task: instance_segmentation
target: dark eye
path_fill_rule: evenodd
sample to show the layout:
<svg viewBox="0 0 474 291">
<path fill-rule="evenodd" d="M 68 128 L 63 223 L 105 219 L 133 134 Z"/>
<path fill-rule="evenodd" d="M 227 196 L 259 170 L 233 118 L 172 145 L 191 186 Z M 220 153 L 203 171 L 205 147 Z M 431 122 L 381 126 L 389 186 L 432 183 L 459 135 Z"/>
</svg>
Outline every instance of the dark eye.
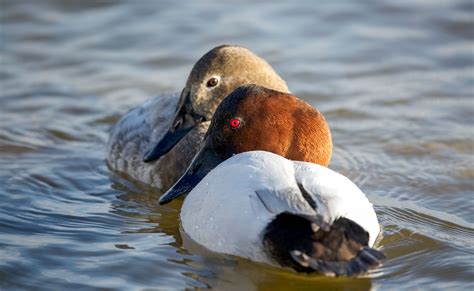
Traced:
<svg viewBox="0 0 474 291">
<path fill-rule="evenodd" d="M 240 120 L 238 119 L 233 119 L 229 121 L 229 123 L 232 129 L 233 128 L 238 128 L 240 125 Z"/>
<path fill-rule="evenodd" d="M 208 80 L 206 85 L 210 88 L 211 87 L 215 87 L 218 83 L 219 82 L 218 78 L 213 77 Z"/>
</svg>

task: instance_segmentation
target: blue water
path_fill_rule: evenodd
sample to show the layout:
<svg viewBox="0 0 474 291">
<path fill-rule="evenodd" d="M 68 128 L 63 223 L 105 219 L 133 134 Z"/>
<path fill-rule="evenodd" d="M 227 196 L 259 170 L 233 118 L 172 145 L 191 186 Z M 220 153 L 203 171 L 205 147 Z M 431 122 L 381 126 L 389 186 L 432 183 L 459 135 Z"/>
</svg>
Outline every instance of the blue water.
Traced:
<svg viewBox="0 0 474 291">
<path fill-rule="evenodd" d="M 276 4 L 272 2 L 249 2 L 245 6 L 232 2 L 205 1 L 196 5 L 173 1 L 0 1 L 0 289 L 77 289 L 214 288 L 219 290 L 358 289 L 473 289 L 474 267 L 473 179 L 474 175 L 474 5 L 472 1 L 329 1 Z M 160 194 L 153 189 L 109 170 L 105 162 L 105 148 L 110 128 L 126 110 L 159 93 L 180 91 L 194 62 L 210 48 L 225 43 L 244 45 L 265 58 L 287 82 L 291 91 L 322 111 L 329 122 L 333 135 L 335 150 L 331 166 L 349 177 L 364 190 L 375 206 L 384 233 L 378 244 L 389 257 L 382 268 L 363 278 L 327 278 L 297 274 L 287 270 L 260 265 L 233 257 L 209 253 L 191 243 L 179 229 L 179 202 L 159 207 L 157 200 Z"/>
</svg>

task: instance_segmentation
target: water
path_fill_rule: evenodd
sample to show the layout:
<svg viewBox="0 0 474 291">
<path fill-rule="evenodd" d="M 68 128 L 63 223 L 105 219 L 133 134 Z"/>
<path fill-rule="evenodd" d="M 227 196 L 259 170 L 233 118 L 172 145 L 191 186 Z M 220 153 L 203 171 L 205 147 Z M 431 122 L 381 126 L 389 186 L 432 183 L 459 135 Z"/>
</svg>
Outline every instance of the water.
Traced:
<svg viewBox="0 0 474 291">
<path fill-rule="evenodd" d="M 0 289 L 143 288 L 212 288 L 229 290 L 328 289 L 474 289 L 473 179 L 474 175 L 474 4 L 470 1 L 360 1 L 311 2 L 294 4 L 252 3 L 246 7 L 209 1 L 189 6 L 183 3 L 148 1 L 0 1 Z M 327 118 L 333 133 L 335 150 L 331 166 L 354 180 L 373 201 L 383 229 L 383 238 L 378 242 L 388 257 L 382 268 L 363 278 L 329 278 L 301 275 L 227 256 L 208 253 L 191 242 L 180 231 L 178 222 L 180 202 L 160 207 L 153 189 L 110 171 L 104 161 L 108 131 L 126 110 L 161 92 L 173 92 L 181 89 L 194 62 L 209 49 L 223 43 L 239 44 L 248 47 L 269 61 L 288 83 L 290 90 L 321 110 Z"/>
</svg>

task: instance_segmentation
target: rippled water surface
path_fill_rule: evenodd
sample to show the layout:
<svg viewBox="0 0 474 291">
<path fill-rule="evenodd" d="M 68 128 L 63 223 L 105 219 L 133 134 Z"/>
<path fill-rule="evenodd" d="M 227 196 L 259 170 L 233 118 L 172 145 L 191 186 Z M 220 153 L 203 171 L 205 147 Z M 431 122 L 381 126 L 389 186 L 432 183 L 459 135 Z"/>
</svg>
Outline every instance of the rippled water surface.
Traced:
<svg viewBox="0 0 474 291">
<path fill-rule="evenodd" d="M 355 289 L 472 289 L 474 275 L 473 186 L 474 170 L 474 9 L 472 1 L 363 1 L 310 2 L 297 4 L 252 3 L 245 7 L 208 1 L 190 6 L 173 2 L 143 1 L 0 1 L 0 288 L 34 288 L 62 290 L 69 288 L 213 288 L 231 290 L 318 288 Z M 222 43 L 240 44 L 249 48 L 269 61 L 288 83 L 290 90 L 321 110 L 327 118 L 333 133 L 335 150 L 331 166 L 354 180 L 374 203 L 384 233 L 378 244 L 388 256 L 384 266 L 366 277 L 355 279 L 307 276 L 226 256 L 208 253 L 192 244 L 179 229 L 179 202 L 160 207 L 156 201 L 160 194 L 147 186 L 109 171 L 105 162 L 105 148 L 110 128 L 126 110 L 159 93 L 179 91 L 195 61 L 206 51 Z"/>
</svg>

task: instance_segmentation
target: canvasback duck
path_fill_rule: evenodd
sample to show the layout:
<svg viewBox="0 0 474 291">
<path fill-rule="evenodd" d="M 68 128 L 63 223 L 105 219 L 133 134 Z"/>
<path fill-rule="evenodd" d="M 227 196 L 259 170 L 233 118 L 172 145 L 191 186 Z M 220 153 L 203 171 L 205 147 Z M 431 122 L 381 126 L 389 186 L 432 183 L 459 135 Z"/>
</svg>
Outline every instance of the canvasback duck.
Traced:
<svg viewBox="0 0 474 291">
<path fill-rule="evenodd" d="M 240 85 L 254 83 L 280 91 L 289 92 L 285 82 L 267 62 L 247 49 L 239 46 L 223 45 L 211 50 L 198 60 L 191 71 L 185 86 L 180 95 L 176 94 L 158 96 L 131 110 L 113 127 L 108 144 L 107 161 L 113 170 L 125 173 L 136 179 L 153 186 L 163 191 L 169 188 L 183 173 L 200 147 L 212 116 L 222 99 Z"/>
<path fill-rule="evenodd" d="M 323 116 L 315 109 L 292 95 L 256 86 L 240 86 L 220 104 L 211 122 L 203 147 L 194 159 L 184 175 L 160 199 L 161 204 L 167 203 L 179 196 L 188 193 L 181 210 L 182 227 L 191 239 L 212 251 L 239 256 L 255 261 L 289 267 L 302 272 L 314 272 L 330 276 L 356 276 L 380 265 L 384 255 L 379 251 L 372 248 L 380 230 L 375 211 L 363 192 L 346 177 L 325 167 L 331 158 L 332 146 L 330 132 Z"/>
</svg>

